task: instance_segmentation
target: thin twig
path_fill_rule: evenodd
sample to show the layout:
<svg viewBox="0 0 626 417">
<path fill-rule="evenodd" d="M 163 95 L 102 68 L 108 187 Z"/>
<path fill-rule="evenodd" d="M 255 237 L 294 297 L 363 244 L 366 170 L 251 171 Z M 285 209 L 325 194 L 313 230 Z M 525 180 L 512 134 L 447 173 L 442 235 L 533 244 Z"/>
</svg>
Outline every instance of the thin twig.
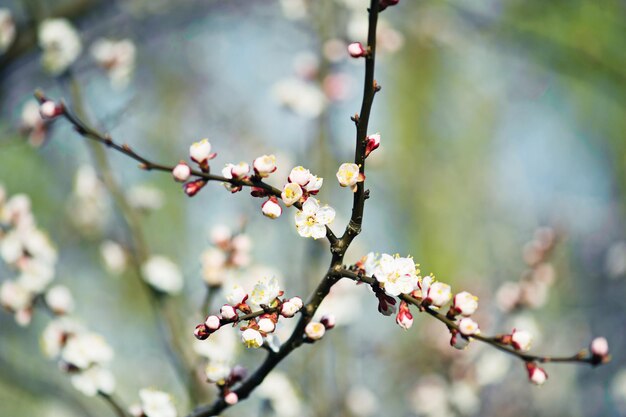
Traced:
<svg viewBox="0 0 626 417">
<path fill-rule="evenodd" d="M 111 394 L 107 394 L 99 391 L 98 395 L 105 400 L 105 401 L 112 409 L 114 413 L 117 417 L 128 417 L 129 415 L 124 408 L 115 397 Z"/>
<path fill-rule="evenodd" d="M 538 362 L 545 363 L 549 362 L 560 363 L 583 363 L 593 365 L 598 365 L 592 356 L 585 351 L 582 351 L 572 356 L 560 357 L 528 354 L 514 349 L 508 345 L 499 342 L 497 337 L 490 337 L 479 334 L 468 336 L 468 337 L 488 344 L 504 352 L 517 357 L 526 362 Z M 407 294 L 401 294 L 398 298 L 414 306 L 445 324 L 449 329 L 453 329 L 460 332 L 459 326 L 445 315 L 422 303 L 422 301 Z M 378 285 L 376 278 L 363 275 L 343 268 L 339 273 L 343 277 L 348 278 L 358 282 L 362 282 L 372 286 Z"/>
</svg>

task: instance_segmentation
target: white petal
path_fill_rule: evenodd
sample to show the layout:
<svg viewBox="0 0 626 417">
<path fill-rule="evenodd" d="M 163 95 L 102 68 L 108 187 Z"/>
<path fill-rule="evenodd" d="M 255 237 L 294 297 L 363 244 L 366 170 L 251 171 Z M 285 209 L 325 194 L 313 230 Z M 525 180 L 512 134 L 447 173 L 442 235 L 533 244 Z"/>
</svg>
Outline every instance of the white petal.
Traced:
<svg viewBox="0 0 626 417">
<path fill-rule="evenodd" d="M 325 205 L 317 211 L 316 215 L 316 219 L 319 224 L 324 225 L 331 223 L 334 219 L 336 214 L 334 209 L 332 207 Z"/>
<path fill-rule="evenodd" d="M 318 224 L 313 225 L 311 228 L 311 236 L 315 239 L 317 239 L 322 238 L 326 236 L 326 229 L 324 225 L 318 223 Z"/>
<path fill-rule="evenodd" d="M 302 206 L 302 212 L 307 215 L 314 215 L 319 209 L 319 203 L 316 198 L 309 197 L 306 201 Z"/>
</svg>

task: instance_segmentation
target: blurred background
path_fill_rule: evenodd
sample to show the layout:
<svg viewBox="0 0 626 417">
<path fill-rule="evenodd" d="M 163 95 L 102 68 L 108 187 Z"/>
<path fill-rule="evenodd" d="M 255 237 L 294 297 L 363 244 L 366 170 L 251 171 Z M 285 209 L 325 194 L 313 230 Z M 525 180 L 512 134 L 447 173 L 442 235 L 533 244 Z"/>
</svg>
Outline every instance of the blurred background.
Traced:
<svg viewBox="0 0 626 417">
<path fill-rule="evenodd" d="M 368 158 L 367 186 L 372 194 L 366 205 L 363 232 L 346 256 L 352 263 L 371 251 L 413 256 L 423 272 L 480 297 L 478 321 L 486 335 L 522 328 L 535 334 L 534 352 L 570 355 L 587 346 L 594 336 L 607 336 L 614 360 L 605 367 L 546 365 L 550 380 L 541 389 L 530 385 L 521 362 L 474 342 L 463 353 L 450 348 L 447 329 L 419 313 L 409 332 L 376 312 L 376 300 L 368 290 L 343 281 L 320 308 L 336 314 L 340 325 L 315 346 L 305 346 L 287 359 L 264 388 L 224 415 L 282 416 L 626 416 L 625 298 L 626 294 L 625 117 L 626 91 L 625 5 L 623 1 L 404 1 L 381 14 L 377 79 L 383 87 L 374 104 L 370 130 L 382 134 L 382 146 Z M 94 150 L 62 120 L 44 124 L 27 109 L 35 87 L 80 109 L 93 124 L 152 160 L 173 164 L 187 157 L 189 144 L 208 136 L 218 157 L 211 163 L 216 172 L 227 162 L 251 161 L 258 155 L 276 153 L 279 169 L 269 181 L 280 187 L 293 166 L 303 165 L 326 181 L 318 197 L 337 209 L 334 231 L 344 230 L 353 197 L 334 180 L 338 165 L 353 159 L 354 127 L 349 117 L 360 109 L 364 62 L 347 57 L 346 43 L 366 40 L 366 0 L 195 1 L 151 0 L 2 0 L 15 29 L 13 36 L 5 12 L 0 29 L 0 179 L 9 194 L 28 194 L 39 226 L 47 232 L 60 253 L 55 280 L 71 288 L 76 300 L 75 315 L 91 329 L 104 335 L 117 354 L 111 366 L 117 380 L 117 394 L 127 405 L 137 401 L 137 391 L 147 385 L 173 393 L 180 416 L 191 410 L 189 397 L 159 340 L 159 323 L 133 269 L 120 260 L 132 238 L 92 156 Z M 125 156 L 109 152 L 110 173 L 139 218 L 150 252 L 175 260 L 185 277 L 184 293 L 167 304 L 178 319 L 177 336 L 201 370 L 206 357 L 237 351 L 226 359 L 253 368 L 265 354 L 243 350 L 230 328 L 209 350 L 196 346 L 192 334 L 205 293 L 202 258 L 223 225 L 251 236 L 250 261 L 224 272 L 227 282 L 252 283 L 263 276 L 277 276 L 288 294 L 306 296 L 322 276 L 329 262 L 327 243 L 298 237 L 289 208 L 275 221 L 261 216 L 259 200 L 244 192 L 232 195 L 213 182 L 190 200 L 168 174 L 144 172 Z M 54 363 L 40 354 L 39 337 L 50 318 L 36 311 L 29 327 L 18 326 L 10 313 L 0 314 L 0 416 L 108 416 L 103 400 L 80 395 Z M 52 75 L 36 33 L 41 22 L 50 17 L 66 17 L 78 31 L 82 50 L 68 70 Z M 101 39 L 128 40 L 114 64 L 96 45 Z M 215 312 L 225 300 L 219 291 L 211 302 Z M 2 266 L 0 279 L 11 278 L 11 270 Z"/>
</svg>

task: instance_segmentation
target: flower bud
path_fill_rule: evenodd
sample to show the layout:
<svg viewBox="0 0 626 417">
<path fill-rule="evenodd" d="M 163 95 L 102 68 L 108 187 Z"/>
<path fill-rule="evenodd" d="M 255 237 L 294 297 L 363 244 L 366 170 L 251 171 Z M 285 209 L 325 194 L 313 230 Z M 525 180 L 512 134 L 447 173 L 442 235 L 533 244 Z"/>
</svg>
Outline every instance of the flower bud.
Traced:
<svg viewBox="0 0 626 417">
<path fill-rule="evenodd" d="M 297 202 L 302 198 L 303 192 L 301 186 L 294 182 L 290 182 L 284 186 L 281 196 L 283 202 L 286 206 L 290 206 Z"/>
<path fill-rule="evenodd" d="M 450 345 L 456 349 L 460 350 L 464 350 L 469 344 L 470 343 L 470 339 L 462 335 L 459 331 L 453 330 L 451 331 L 452 337 L 451 335 Z"/>
<path fill-rule="evenodd" d="M 314 175 L 311 175 L 307 184 L 303 186 L 304 189 L 308 194 L 315 195 L 318 193 L 321 188 L 323 184 L 323 178 L 318 177 Z"/>
<path fill-rule="evenodd" d="M 383 11 L 384 10 L 388 7 L 390 6 L 394 6 L 398 4 L 400 0 L 380 0 L 379 3 L 379 11 Z"/>
<path fill-rule="evenodd" d="M 290 173 L 288 177 L 289 182 L 297 184 L 303 186 L 307 184 L 310 180 L 312 175 L 309 170 L 301 166 L 296 166 L 298 167 L 293 168 Z"/>
<path fill-rule="evenodd" d="M 235 308 L 230 305 L 227 304 L 223 306 L 222 307 L 220 311 L 221 317 L 226 320 L 232 320 L 236 317 L 238 316 L 236 312 Z"/>
<path fill-rule="evenodd" d="M 259 328 L 260 331 L 266 333 L 271 333 L 275 330 L 276 326 L 276 325 L 272 319 L 265 317 L 259 320 L 257 324 L 258 324 Z"/>
<path fill-rule="evenodd" d="M 262 213 L 267 217 L 274 219 L 279 217 L 282 213 L 282 209 L 278 202 L 276 197 L 272 196 L 266 201 L 261 205 Z"/>
<path fill-rule="evenodd" d="M 287 301 L 282 304 L 281 311 L 281 315 L 286 318 L 290 318 L 294 316 L 299 310 L 299 309 L 295 304 L 290 301 Z"/>
<path fill-rule="evenodd" d="M 325 326 L 319 322 L 311 322 L 306 325 L 305 329 L 305 333 L 308 339 L 313 340 L 317 340 L 321 339 L 324 335 L 326 330 Z"/>
<path fill-rule="evenodd" d="M 355 42 L 348 45 L 348 51 L 351 57 L 356 58 L 364 57 L 367 56 L 367 51 L 360 42 Z"/>
<path fill-rule="evenodd" d="M 244 330 L 241 337 L 244 344 L 248 348 L 260 348 L 263 344 L 263 337 L 260 332 L 251 328 L 247 328 L 249 329 Z"/>
<path fill-rule="evenodd" d="M 470 336 L 476 334 L 480 332 L 478 325 L 474 320 L 468 317 L 464 317 L 466 318 L 461 319 L 458 325 L 459 327 L 459 331 L 465 336 Z"/>
<path fill-rule="evenodd" d="M 206 324 L 202 323 L 202 324 L 197 325 L 194 331 L 194 336 L 199 340 L 203 340 L 207 339 L 210 335 L 211 332 L 206 325 Z"/>
<path fill-rule="evenodd" d="M 609 347 L 607 339 L 603 337 L 597 337 L 591 342 L 590 346 L 590 350 L 592 355 L 592 359 L 594 364 L 598 364 L 608 362 L 609 358 Z"/>
<path fill-rule="evenodd" d="M 232 406 L 233 405 L 237 404 L 238 400 L 238 396 L 234 391 L 233 393 L 232 391 L 225 395 L 224 400 L 227 404 Z"/>
<path fill-rule="evenodd" d="M 248 173 L 250 169 L 249 164 L 245 162 L 240 162 L 239 164 L 233 165 L 235 164 L 230 164 L 232 178 L 240 178 L 245 177 Z"/>
<path fill-rule="evenodd" d="M 522 351 L 529 351 L 532 341 L 532 335 L 527 331 L 519 331 L 514 329 L 510 336 L 510 342 L 513 347 L 517 350 Z"/>
<path fill-rule="evenodd" d="M 336 319 L 334 315 L 332 314 L 326 314 L 321 317 L 320 322 L 325 328 L 327 330 L 329 330 L 335 327 L 336 323 Z"/>
<path fill-rule="evenodd" d="M 403 301 L 400 304 L 398 313 L 396 316 L 396 323 L 403 329 L 407 330 L 412 327 L 413 321 L 413 317 L 411 313 L 408 304 Z"/>
<path fill-rule="evenodd" d="M 536 385 L 540 385 L 544 384 L 548 377 L 544 369 L 538 367 L 535 363 L 531 362 L 527 362 L 526 365 L 530 382 Z"/>
<path fill-rule="evenodd" d="M 451 296 L 451 287 L 448 285 L 440 282 L 436 282 L 429 286 L 426 297 L 425 301 L 433 306 L 440 307 L 446 304 L 450 300 Z"/>
<path fill-rule="evenodd" d="M 205 324 L 210 331 L 214 331 L 220 328 L 221 324 L 220 318 L 219 317 L 215 315 L 210 315 L 212 316 L 208 316 L 205 322 Z"/>
<path fill-rule="evenodd" d="M 58 104 L 50 100 L 46 100 L 41 104 L 39 109 L 41 117 L 44 119 L 50 120 L 55 118 L 63 113 L 64 109 L 62 104 Z"/>
<path fill-rule="evenodd" d="M 451 311 L 456 314 L 460 314 L 467 317 L 473 314 L 477 310 L 478 306 L 478 298 L 468 292 L 464 291 L 459 293 L 454 296 L 453 303 Z"/>
<path fill-rule="evenodd" d="M 367 137 L 367 141 L 365 153 L 365 157 L 369 156 L 369 154 L 380 146 L 380 142 L 381 138 L 380 134 L 376 134 L 370 135 Z"/>
<path fill-rule="evenodd" d="M 253 161 L 253 167 L 256 174 L 262 178 L 267 177 L 272 173 L 276 171 L 277 168 L 276 163 L 276 157 L 273 155 L 264 155 L 257 158 Z"/>
<path fill-rule="evenodd" d="M 189 166 L 184 162 L 181 161 L 180 163 L 176 165 L 172 171 L 172 174 L 175 180 L 179 182 L 184 182 L 188 180 L 191 174 L 191 170 Z"/>
<path fill-rule="evenodd" d="M 189 149 L 190 158 L 195 162 L 199 164 L 204 167 L 208 167 L 208 161 L 214 158 L 217 154 L 211 152 L 211 145 L 208 139 L 202 139 L 201 141 L 193 143 Z"/>
<path fill-rule="evenodd" d="M 295 305 L 298 310 L 300 310 L 303 306 L 303 302 L 301 298 L 296 296 L 291 298 L 288 301 Z"/>
<path fill-rule="evenodd" d="M 201 179 L 197 179 L 199 180 L 192 181 L 184 184 L 183 187 L 184 192 L 190 197 L 194 196 L 206 185 L 206 181 L 205 181 Z"/>
</svg>

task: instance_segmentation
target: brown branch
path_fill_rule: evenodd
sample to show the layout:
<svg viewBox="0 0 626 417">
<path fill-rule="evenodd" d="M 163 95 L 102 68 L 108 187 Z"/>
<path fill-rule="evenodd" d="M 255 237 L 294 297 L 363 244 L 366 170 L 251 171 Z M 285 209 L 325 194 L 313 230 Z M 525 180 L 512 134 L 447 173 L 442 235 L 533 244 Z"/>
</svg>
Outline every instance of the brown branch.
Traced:
<svg viewBox="0 0 626 417">
<path fill-rule="evenodd" d="M 525 362 L 537 362 L 546 363 L 550 362 L 559 363 L 581 363 L 593 365 L 599 365 L 594 357 L 584 350 L 572 356 L 559 357 L 529 354 L 515 350 L 510 346 L 500 342 L 497 337 L 490 337 L 479 334 L 467 336 L 467 338 L 477 340 L 492 346 L 504 352 L 517 357 Z M 451 330 L 460 331 L 459 327 L 455 322 L 431 307 L 422 303 L 422 301 L 407 294 L 401 294 L 398 298 L 417 307 L 421 311 L 426 313 L 445 324 Z M 372 286 L 378 285 L 376 278 L 363 275 L 343 268 L 339 273 L 343 277 L 348 278 L 358 282 L 362 282 Z"/>
</svg>

